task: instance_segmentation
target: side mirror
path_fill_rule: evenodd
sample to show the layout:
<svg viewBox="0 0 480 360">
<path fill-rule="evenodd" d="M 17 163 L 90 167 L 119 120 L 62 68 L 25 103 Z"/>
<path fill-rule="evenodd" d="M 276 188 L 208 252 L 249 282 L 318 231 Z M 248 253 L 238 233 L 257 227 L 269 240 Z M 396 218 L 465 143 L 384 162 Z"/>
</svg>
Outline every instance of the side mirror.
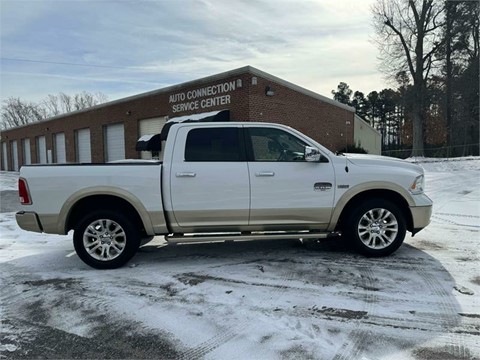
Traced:
<svg viewBox="0 0 480 360">
<path fill-rule="evenodd" d="M 304 151 L 304 155 L 305 161 L 310 162 L 319 162 L 321 158 L 321 154 L 319 150 L 315 148 L 308 146 L 306 146 Z"/>
</svg>

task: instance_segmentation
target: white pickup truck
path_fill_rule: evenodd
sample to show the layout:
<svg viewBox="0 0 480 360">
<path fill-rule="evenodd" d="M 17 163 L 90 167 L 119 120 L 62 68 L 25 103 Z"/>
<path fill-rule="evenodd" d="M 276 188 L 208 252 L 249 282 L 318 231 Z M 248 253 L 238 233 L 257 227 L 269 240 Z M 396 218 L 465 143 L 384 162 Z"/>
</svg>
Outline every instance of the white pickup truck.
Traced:
<svg viewBox="0 0 480 360">
<path fill-rule="evenodd" d="M 134 256 L 142 240 L 162 234 L 168 242 L 200 242 L 254 239 L 276 239 L 289 238 L 316 239 L 339 235 L 345 236 L 359 252 L 368 256 L 383 256 L 391 254 L 402 244 L 407 230 L 414 234 L 429 224 L 433 203 L 424 193 L 424 173 L 420 166 L 401 160 L 377 156 L 348 154 L 336 155 L 302 133 L 283 125 L 268 123 L 215 122 L 205 123 L 184 122 L 169 126 L 163 161 L 147 161 L 135 160 L 104 164 L 35 165 L 21 167 L 18 191 L 23 210 L 16 214 L 16 221 L 23 230 L 56 234 L 65 234 L 74 229 L 73 243 L 78 256 L 90 266 L 103 269 L 121 267 Z"/>
</svg>

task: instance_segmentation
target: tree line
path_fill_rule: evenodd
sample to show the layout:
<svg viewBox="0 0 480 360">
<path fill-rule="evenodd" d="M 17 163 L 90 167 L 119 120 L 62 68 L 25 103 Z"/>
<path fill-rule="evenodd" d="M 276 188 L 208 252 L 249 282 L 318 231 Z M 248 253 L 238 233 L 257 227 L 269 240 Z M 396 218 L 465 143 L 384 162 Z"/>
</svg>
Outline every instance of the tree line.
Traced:
<svg viewBox="0 0 480 360">
<path fill-rule="evenodd" d="M 394 88 L 386 88 L 378 92 L 373 91 L 366 95 L 360 91 L 353 92 L 345 82 L 341 82 L 332 92 L 334 99 L 354 107 L 357 114 L 382 133 L 382 148 L 385 153 L 395 155 L 397 150 L 404 149 L 405 156 L 462 156 L 479 154 L 479 48 L 480 6 L 478 1 L 390 0 L 377 0 L 372 9 L 377 43 L 380 52 L 381 70 L 394 85 Z"/>
<path fill-rule="evenodd" d="M 38 102 L 32 102 L 23 100 L 17 97 L 10 97 L 2 102 L 0 113 L 0 126 L 2 130 L 16 127 L 47 119 L 59 115 L 74 111 L 81 110 L 106 102 L 108 100 L 106 95 L 100 92 L 95 93 L 83 92 L 72 95 L 68 95 L 62 92 L 56 95 L 51 94 L 47 95 L 44 99 Z"/>
</svg>

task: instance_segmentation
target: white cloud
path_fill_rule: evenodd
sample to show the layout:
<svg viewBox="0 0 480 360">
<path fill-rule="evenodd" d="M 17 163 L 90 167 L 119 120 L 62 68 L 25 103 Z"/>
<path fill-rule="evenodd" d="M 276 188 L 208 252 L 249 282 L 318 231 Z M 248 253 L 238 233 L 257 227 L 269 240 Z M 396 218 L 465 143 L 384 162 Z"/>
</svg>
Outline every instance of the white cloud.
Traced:
<svg viewBox="0 0 480 360">
<path fill-rule="evenodd" d="M 56 62 L 101 65 L 119 67 L 123 69 L 73 66 L 1 60 L 1 97 L 18 96 L 29 100 L 68 89 L 72 92 L 92 89 L 104 92 L 112 99 L 182 82 L 244 66 L 251 65 L 327 96 L 341 80 L 349 83 L 352 89 L 367 92 L 381 89 L 385 86 L 376 68 L 376 50 L 369 40 L 371 17 L 369 11 L 371 0 L 360 1 L 346 0 L 299 1 L 247 0 L 227 1 L 124 1 L 23 1 L 1 0 L 1 31 L 2 57 Z"/>
</svg>

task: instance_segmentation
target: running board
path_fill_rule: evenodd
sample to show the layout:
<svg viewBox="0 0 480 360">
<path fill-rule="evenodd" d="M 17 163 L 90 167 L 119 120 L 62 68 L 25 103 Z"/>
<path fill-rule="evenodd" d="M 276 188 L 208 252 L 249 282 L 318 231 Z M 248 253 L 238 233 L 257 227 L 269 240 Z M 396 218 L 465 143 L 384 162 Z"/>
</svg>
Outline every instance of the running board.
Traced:
<svg viewBox="0 0 480 360">
<path fill-rule="evenodd" d="M 279 232 L 277 233 L 242 233 L 208 234 L 195 234 L 191 235 L 175 234 L 165 236 L 165 240 L 169 243 L 215 242 L 238 241 L 286 239 L 323 239 L 340 236 L 340 232 Z"/>
</svg>

